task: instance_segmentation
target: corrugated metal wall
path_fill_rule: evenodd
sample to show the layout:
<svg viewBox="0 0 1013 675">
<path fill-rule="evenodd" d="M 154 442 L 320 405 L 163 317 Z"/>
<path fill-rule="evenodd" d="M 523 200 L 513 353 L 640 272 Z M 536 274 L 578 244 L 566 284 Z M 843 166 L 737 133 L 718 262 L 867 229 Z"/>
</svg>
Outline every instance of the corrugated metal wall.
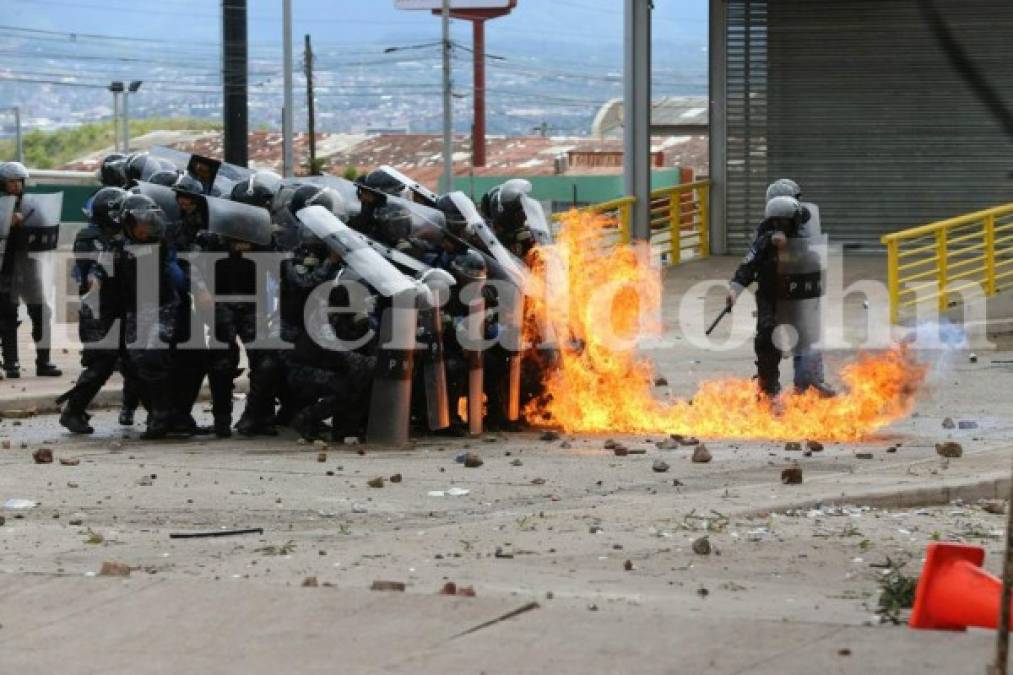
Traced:
<svg viewBox="0 0 1013 675">
<path fill-rule="evenodd" d="M 1013 200 L 1013 123 L 1002 116 L 1013 108 L 1013 3 L 1009 0 L 769 0 L 729 0 L 729 134 L 728 223 L 730 248 L 741 250 L 744 235 L 763 213 L 756 201 L 760 182 L 787 175 L 801 182 L 806 197 L 820 204 L 824 227 L 837 242 L 865 249 L 878 249 L 881 234 Z M 752 140 L 733 140 L 732 119 Z M 743 105 L 740 89 L 767 104 Z M 732 158 L 744 164 L 733 179 Z M 762 58 L 766 77 L 761 80 L 756 59 Z M 765 37 L 764 51 L 754 44 L 760 33 Z M 763 126 L 755 119 L 763 110 Z"/>
</svg>

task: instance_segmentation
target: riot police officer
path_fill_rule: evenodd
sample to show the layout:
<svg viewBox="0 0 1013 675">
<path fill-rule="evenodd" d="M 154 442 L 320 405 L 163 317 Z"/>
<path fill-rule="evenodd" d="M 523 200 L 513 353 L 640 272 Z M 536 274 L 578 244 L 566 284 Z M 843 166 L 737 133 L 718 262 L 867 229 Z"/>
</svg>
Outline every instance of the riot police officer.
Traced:
<svg viewBox="0 0 1013 675">
<path fill-rule="evenodd" d="M 180 301 L 179 295 L 182 273 L 171 257 L 171 250 L 164 238 L 167 224 L 164 212 L 146 195 L 132 194 L 123 201 L 120 218 L 126 244 L 117 255 L 115 267 L 122 309 L 124 337 L 128 367 L 135 369 L 143 387 L 142 400 L 146 399 L 149 412 L 146 431 L 141 436 L 146 439 L 163 438 L 169 434 L 174 413 L 174 402 L 171 383 L 171 346 L 174 341 Z M 153 282 L 157 287 L 157 301 L 152 306 L 142 302 L 144 291 Z M 147 269 L 155 270 L 155 279 L 146 278 Z"/>
<path fill-rule="evenodd" d="M 88 421 L 87 407 L 114 371 L 121 356 L 122 342 L 120 334 L 111 335 L 110 330 L 122 314 L 116 287 L 118 280 L 111 276 L 114 271 L 112 264 L 117 250 L 121 245 L 120 211 L 128 193 L 117 187 L 104 187 L 97 191 L 86 204 L 85 213 L 88 217 L 88 225 L 78 232 L 73 245 L 75 256 L 74 277 L 77 282 L 81 303 L 78 315 L 78 332 L 83 347 L 81 358 L 82 370 L 73 388 L 58 399 L 58 403 L 66 402 L 59 420 L 60 424 L 73 433 L 87 434 L 94 432 Z"/>
<path fill-rule="evenodd" d="M 51 310 L 46 300 L 44 286 L 38 262 L 29 255 L 27 234 L 23 225 L 29 214 L 22 213 L 21 206 L 26 182 L 30 176 L 28 170 L 20 162 L 8 162 L 0 165 L 0 183 L 2 187 L 2 194 L 17 197 L 17 202 L 3 258 L 0 262 L 0 339 L 2 346 L 4 371 L 8 378 L 20 378 L 20 370 L 17 337 L 19 303 L 24 301 L 32 326 L 32 335 L 36 348 L 36 375 L 41 376 L 59 376 L 63 374 L 50 360 L 49 325 L 51 317 Z"/>
</svg>

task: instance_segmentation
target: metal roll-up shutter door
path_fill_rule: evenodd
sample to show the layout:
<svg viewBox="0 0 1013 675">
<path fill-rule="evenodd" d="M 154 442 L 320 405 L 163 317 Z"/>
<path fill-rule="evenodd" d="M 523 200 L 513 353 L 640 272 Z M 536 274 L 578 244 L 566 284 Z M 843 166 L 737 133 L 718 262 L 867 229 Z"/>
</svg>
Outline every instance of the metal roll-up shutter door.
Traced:
<svg viewBox="0 0 1013 675">
<path fill-rule="evenodd" d="M 753 231 L 762 218 L 767 181 L 767 0 L 727 0 L 726 76 L 727 183 L 726 198 L 727 248 L 731 252 L 742 252 L 748 247 Z"/>
<path fill-rule="evenodd" d="M 882 234 L 1013 201 L 1013 130 L 1003 127 L 1001 108 L 1013 109 L 1013 3 L 1009 0 L 965 0 L 961 2 L 905 0 L 777 0 L 768 4 L 765 22 L 768 45 L 768 176 L 788 176 L 800 181 L 806 198 L 820 204 L 824 230 L 837 242 L 863 250 L 879 250 Z M 924 7 L 935 7 L 960 49 L 1001 103 L 990 109 L 960 71 L 940 41 L 938 26 L 927 19 Z"/>
</svg>

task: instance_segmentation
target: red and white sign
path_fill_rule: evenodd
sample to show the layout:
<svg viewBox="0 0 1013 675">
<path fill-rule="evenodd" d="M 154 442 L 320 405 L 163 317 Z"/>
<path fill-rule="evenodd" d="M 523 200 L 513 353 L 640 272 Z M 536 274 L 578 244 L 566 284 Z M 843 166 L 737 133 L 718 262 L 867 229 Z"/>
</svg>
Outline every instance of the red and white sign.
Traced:
<svg viewBox="0 0 1013 675">
<path fill-rule="evenodd" d="M 450 0 L 449 8 L 453 10 L 492 9 L 509 9 L 515 4 L 513 0 Z M 395 0 L 395 9 L 408 10 L 441 10 L 443 5 L 442 0 Z"/>
</svg>

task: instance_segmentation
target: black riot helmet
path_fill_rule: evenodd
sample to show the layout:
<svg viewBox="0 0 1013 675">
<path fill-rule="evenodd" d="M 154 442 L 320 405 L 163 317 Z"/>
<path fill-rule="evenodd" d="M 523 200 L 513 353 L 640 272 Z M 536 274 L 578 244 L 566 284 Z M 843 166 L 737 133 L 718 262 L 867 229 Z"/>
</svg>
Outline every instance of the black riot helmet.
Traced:
<svg viewBox="0 0 1013 675">
<path fill-rule="evenodd" d="M 148 182 L 168 187 L 173 187 L 178 179 L 179 175 L 177 171 L 160 170 L 154 173 L 148 178 Z"/>
<path fill-rule="evenodd" d="M 102 160 L 99 171 L 99 177 L 102 184 L 106 186 L 118 187 L 122 187 L 127 183 L 126 172 L 126 156 L 120 153 L 114 153 L 107 156 Z"/>
<path fill-rule="evenodd" d="M 231 191 L 231 200 L 238 202 L 267 209 L 271 207 L 273 201 L 281 186 L 281 179 L 278 175 L 268 171 L 258 171 L 245 180 L 236 184 Z"/>
<path fill-rule="evenodd" d="M 328 248 L 322 239 L 310 228 L 304 224 L 300 224 L 298 231 L 299 242 L 301 246 L 314 255 L 321 258 L 326 256 Z"/>
<path fill-rule="evenodd" d="M 439 197 L 436 203 L 436 208 L 441 211 L 444 215 L 448 231 L 453 235 L 459 237 L 463 237 L 466 233 L 468 225 L 467 221 L 450 194 L 446 194 Z"/>
<path fill-rule="evenodd" d="M 371 172 L 361 179 L 361 184 L 368 188 L 394 196 L 403 196 L 406 187 L 404 183 L 388 173 L 378 169 Z"/>
<path fill-rule="evenodd" d="M 470 249 L 469 250 L 455 257 L 450 264 L 450 270 L 460 288 L 470 283 L 483 282 L 487 279 L 487 268 L 485 260 L 479 252 Z"/>
<path fill-rule="evenodd" d="M 333 213 L 335 210 L 335 193 L 325 188 L 310 184 L 303 185 L 296 189 L 288 205 L 289 211 L 294 215 L 304 208 L 313 205 L 318 205 L 322 206 Z"/>
<path fill-rule="evenodd" d="M 103 233 L 109 235 L 117 233 L 120 229 L 120 214 L 123 203 L 130 194 L 120 187 L 102 187 L 90 197 L 83 210 L 89 221 L 99 227 Z"/>
<path fill-rule="evenodd" d="M 201 196 L 204 191 L 202 183 L 191 175 L 186 173 L 180 173 L 171 187 L 178 195 L 197 196 Z"/>
<path fill-rule="evenodd" d="M 411 213 L 403 206 L 390 203 L 377 208 L 374 212 L 374 216 L 376 223 L 376 232 L 382 243 L 393 246 L 398 242 L 406 239 L 411 235 L 412 223 Z"/>
<path fill-rule="evenodd" d="M 531 183 L 522 179 L 512 179 L 490 190 L 482 199 L 482 211 L 494 224 L 511 228 L 518 228 L 524 224 L 525 218 L 523 203 L 523 198 L 531 189 Z"/>
<path fill-rule="evenodd" d="M 142 180 L 145 173 L 145 168 L 149 160 L 149 154 L 146 152 L 138 152 L 130 154 L 126 159 L 126 177 L 130 180 Z"/>
<path fill-rule="evenodd" d="M 120 212 L 120 220 L 125 236 L 134 243 L 155 243 L 163 238 L 166 226 L 166 216 L 160 207 L 148 196 L 141 194 L 131 194 L 123 200 Z"/>
</svg>

